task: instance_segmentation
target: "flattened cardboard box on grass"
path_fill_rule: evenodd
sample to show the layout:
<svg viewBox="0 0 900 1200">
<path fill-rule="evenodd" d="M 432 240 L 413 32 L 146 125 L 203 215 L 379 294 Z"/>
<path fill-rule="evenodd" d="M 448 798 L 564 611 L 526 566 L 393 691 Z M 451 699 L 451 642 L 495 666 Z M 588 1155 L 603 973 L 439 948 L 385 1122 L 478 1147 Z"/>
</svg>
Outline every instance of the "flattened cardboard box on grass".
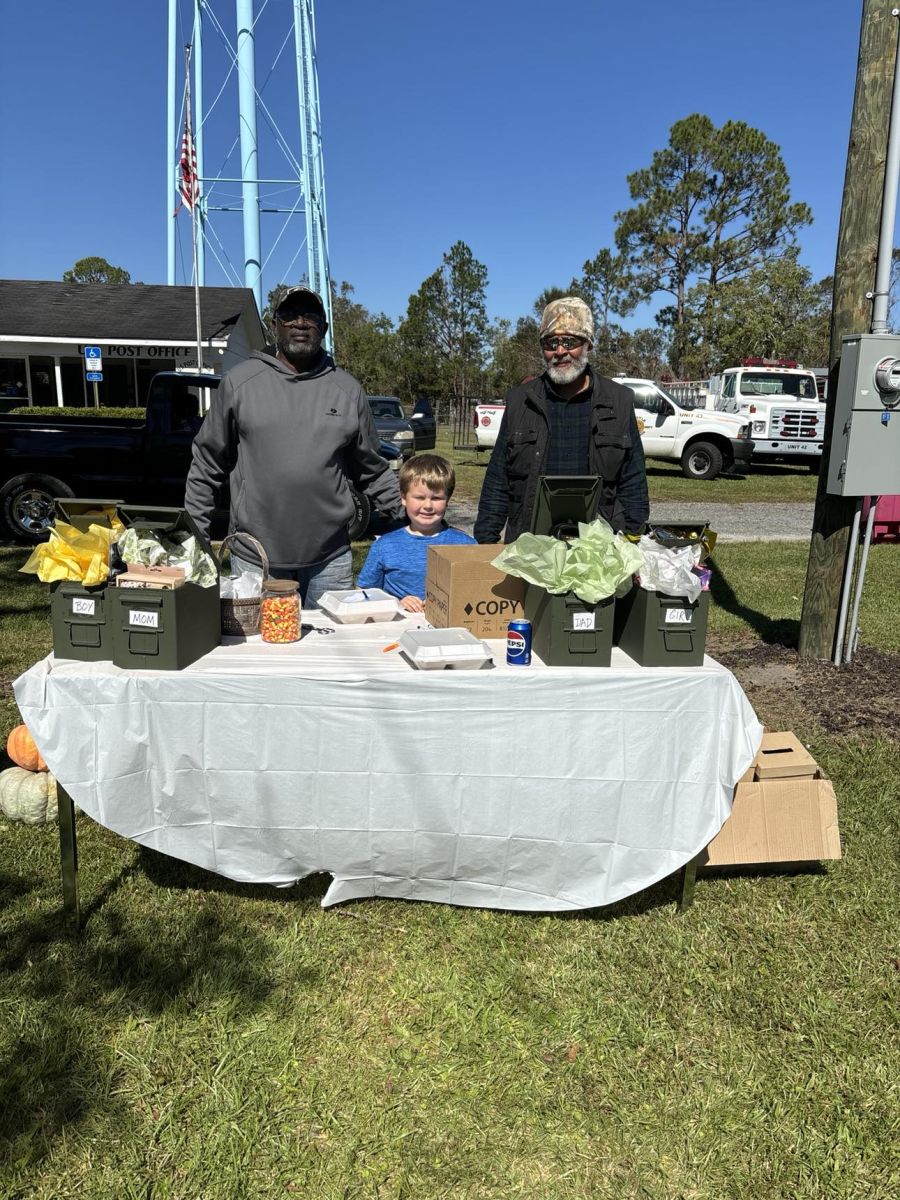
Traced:
<svg viewBox="0 0 900 1200">
<path fill-rule="evenodd" d="M 427 554 L 425 617 L 436 628 L 458 627 L 467 629 L 478 638 L 504 638 L 510 620 L 523 617 L 524 581 L 505 574 L 492 566 L 492 561 L 504 547 L 498 545 L 429 546 Z"/>
<path fill-rule="evenodd" d="M 81 661 L 102 661 L 112 659 L 112 631 L 108 619 L 107 583 L 87 587 L 76 581 L 61 581 L 51 587 L 51 621 L 54 655 L 59 658 Z M 56 499 L 57 518 L 84 533 L 92 523 L 108 529 L 121 501 L 104 499 L 79 499 L 62 497 Z"/>
<path fill-rule="evenodd" d="M 219 645 L 220 639 L 221 609 L 218 583 L 207 588 L 188 581 L 179 586 L 142 589 L 110 587 L 109 592 L 109 617 L 113 633 L 113 662 L 121 668 L 149 670 L 181 670 Z M 212 557 L 209 544 L 184 509 L 131 506 L 122 506 L 121 514 L 126 524 L 139 529 L 147 529 L 159 537 L 185 532 L 195 536 L 206 553 Z"/>
<path fill-rule="evenodd" d="M 766 732 L 754 762 L 736 786 L 731 816 L 707 848 L 703 866 L 728 866 L 785 863 L 816 862 L 841 858 L 836 798 L 831 782 L 792 732 Z"/>
</svg>

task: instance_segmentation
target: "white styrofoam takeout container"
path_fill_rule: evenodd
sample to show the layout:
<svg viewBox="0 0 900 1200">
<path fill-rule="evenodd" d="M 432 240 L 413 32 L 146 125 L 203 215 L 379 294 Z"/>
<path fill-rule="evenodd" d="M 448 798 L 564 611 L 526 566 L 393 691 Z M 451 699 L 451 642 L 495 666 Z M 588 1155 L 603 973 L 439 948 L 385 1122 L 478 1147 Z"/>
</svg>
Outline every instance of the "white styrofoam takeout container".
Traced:
<svg viewBox="0 0 900 1200">
<path fill-rule="evenodd" d="M 318 603 L 319 608 L 336 621 L 342 623 L 357 623 L 390 621 L 395 618 L 400 610 L 400 605 L 397 599 L 381 589 L 370 588 L 364 589 L 359 588 L 350 590 L 330 591 L 323 594 Z"/>
<path fill-rule="evenodd" d="M 486 643 L 478 639 L 468 630 L 461 628 L 446 628 L 442 629 L 415 629 L 404 632 L 399 639 L 399 649 L 413 666 L 419 669 L 478 669 L 493 661 L 493 655 Z"/>
</svg>

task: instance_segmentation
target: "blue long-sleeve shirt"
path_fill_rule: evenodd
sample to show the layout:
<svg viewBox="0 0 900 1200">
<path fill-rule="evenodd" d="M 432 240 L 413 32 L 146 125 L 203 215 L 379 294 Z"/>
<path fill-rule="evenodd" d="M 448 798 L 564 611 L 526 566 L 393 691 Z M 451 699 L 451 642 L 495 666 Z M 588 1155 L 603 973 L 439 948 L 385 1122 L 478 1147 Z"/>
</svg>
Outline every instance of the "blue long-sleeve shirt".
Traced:
<svg viewBox="0 0 900 1200">
<path fill-rule="evenodd" d="M 433 535 L 414 534 L 405 526 L 382 536 L 371 547 L 357 580 L 357 586 L 363 588 L 379 588 L 400 599 L 410 595 L 425 599 L 425 589 L 428 546 L 475 544 L 475 538 L 450 526 Z"/>
</svg>

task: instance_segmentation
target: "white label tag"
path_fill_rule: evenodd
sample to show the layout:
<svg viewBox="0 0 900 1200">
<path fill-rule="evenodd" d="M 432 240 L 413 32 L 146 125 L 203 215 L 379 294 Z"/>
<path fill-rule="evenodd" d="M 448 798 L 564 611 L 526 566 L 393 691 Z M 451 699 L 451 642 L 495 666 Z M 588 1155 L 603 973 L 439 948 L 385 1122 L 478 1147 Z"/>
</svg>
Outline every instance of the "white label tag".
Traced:
<svg viewBox="0 0 900 1200">
<path fill-rule="evenodd" d="M 591 631 L 595 630 L 595 614 L 592 612 L 573 612 L 572 627 L 574 631 Z"/>
<path fill-rule="evenodd" d="M 132 609 L 129 612 L 129 625 L 139 627 L 157 629 L 159 626 L 159 613 L 155 611 Z"/>
<path fill-rule="evenodd" d="M 691 612 L 685 609 L 670 608 L 666 610 L 665 621 L 668 624 L 691 624 Z"/>
<path fill-rule="evenodd" d="M 78 615 L 95 616 L 95 606 L 96 602 L 93 598 L 81 597 L 72 597 L 72 615 Z"/>
</svg>

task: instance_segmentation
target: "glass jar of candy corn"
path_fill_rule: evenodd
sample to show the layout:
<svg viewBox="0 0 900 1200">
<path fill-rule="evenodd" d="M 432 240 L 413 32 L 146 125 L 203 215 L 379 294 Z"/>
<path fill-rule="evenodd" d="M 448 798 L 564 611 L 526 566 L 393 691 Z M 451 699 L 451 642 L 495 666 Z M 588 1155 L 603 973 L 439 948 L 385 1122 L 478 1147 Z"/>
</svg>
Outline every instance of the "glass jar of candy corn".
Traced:
<svg viewBox="0 0 900 1200">
<path fill-rule="evenodd" d="M 261 602 L 260 630 L 263 641 L 271 643 L 288 643 L 298 641 L 301 635 L 301 605 L 297 581 L 267 578 L 263 582 Z"/>
</svg>

